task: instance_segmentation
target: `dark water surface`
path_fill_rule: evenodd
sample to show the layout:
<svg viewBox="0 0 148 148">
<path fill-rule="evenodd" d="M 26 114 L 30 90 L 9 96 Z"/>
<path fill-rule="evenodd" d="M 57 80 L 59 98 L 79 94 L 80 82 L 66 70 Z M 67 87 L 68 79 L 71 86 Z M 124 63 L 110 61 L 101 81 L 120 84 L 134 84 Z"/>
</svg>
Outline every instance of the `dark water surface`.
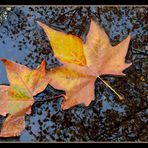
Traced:
<svg viewBox="0 0 148 148">
<path fill-rule="evenodd" d="M 41 93 L 34 97 L 35 100 L 49 100 L 42 102 L 36 102 L 32 107 L 32 114 L 25 117 L 26 126 L 20 137 L 12 138 L 0 138 L 0 141 L 148 141 L 148 34 L 147 30 L 148 26 L 148 7 L 106 7 L 101 6 L 95 7 L 80 7 L 76 6 L 70 7 L 37 7 L 21 6 L 8 8 L 4 7 L 0 7 L 0 58 L 6 58 L 22 64 L 34 69 L 39 65 L 45 57 L 47 61 L 47 68 L 49 69 L 60 65 L 60 63 L 54 56 L 48 40 L 42 29 L 37 25 L 36 21 L 41 21 L 56 29 L 79 36 L 85 43 L 85 38 L 89 28 L 90 18 L 94 18 L 100 25 L 102 25 L 109 37 L 112 45 L 116 45 L 121 41 L 126 38 L 129 33 L 131 33 L 132 37 L 126 59 L 128 63 L 133 62 L 132 66 L 124 71 L 126 76 L 122 77 L 112 76 L 102 76 L 103 79 L 110 83 L 112 87 L 126 98 L 123 102 L 118 101 L 117 96 L 99 80 L 97 79 L 95 83 L 95 101 L 93 101 L 89 107 L 85 107 L 82 105 L 78 105 L 68 110 L 64 111 L 60 108 L 61 103 L 64 99 L 62 97 L 55 100 L 50 100 L 50 97 L 59 94 L 64 93 L 49 86 Z M 9 84 L 3 64 L 0 62 L 0 84 Z M 0 116 L 0 126 L 3 124 L 4 117 Z"/>
</svg>

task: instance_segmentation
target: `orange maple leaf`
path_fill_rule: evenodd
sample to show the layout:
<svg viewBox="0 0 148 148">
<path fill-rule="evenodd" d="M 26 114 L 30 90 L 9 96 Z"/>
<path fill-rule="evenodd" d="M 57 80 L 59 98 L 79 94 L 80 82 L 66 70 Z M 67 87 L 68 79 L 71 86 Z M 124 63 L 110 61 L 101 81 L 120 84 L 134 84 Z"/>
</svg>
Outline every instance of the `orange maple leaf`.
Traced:
<svg viewBox="0 0 148 148">
<path fill-rule="evenodd" d="M 60 32 L 55 30 L 40 22 L 38 23 L 43 29 L 48 37 L 55 56 L 63 63 L 63 66 L 53 69 L 48 72 L 50 79 L 49 83 L 57 89 L 61 89 L 66 91 L 66 96 L 62 104 L 62 109 L 67 109 L 75 105 L 84 103 L 87 107 L 94 98 L 94 83 L 97 77 L 101 79 L 106 85 L 118 95 L 121 100 L 120 94 L 119 96 L 116 91 L 111 88 L 105 81 L 100 78 L 100 75 L 110 74 L 113 75 L 125 75 L 121 72 L 132 64 L 125 63 L 125 56 L 126 56 L 130 40 L 130 35 L 124 40 L 116 46 L 112 46 L 106 34 L 103 30 L 95 21 L 91 20 L 90 28 L 86 38 L 86 43 L 84 44 L 82 40 L 78 37 L 70 34 L 65 34 L 64 32 Z"/>
<path fill-rule="evenodd" d="M 45 59 L 42 63 L 36 70 L 32 70 L 23 65 L 18 64 L 9 60 L 4 59 L 0 59 L 4 64 L 6 68 L 7 74 L 10 84 L 10 86 L 2 85 L 0 85 L 0 115 L 6 116 L 7 113 L 9 115 L 8 116 L 4 122 L 1 129 L 0 133 L 0 137 L 8 137 L 17 136 L 21 134 L 21 133 L 25 127 L 25 114 L 30 114 L 31 112 L 31 107 L 34 102 L 33 96 L 44 90 L 48 83 L 46 75 L 45 66 Z"/>
</svg>

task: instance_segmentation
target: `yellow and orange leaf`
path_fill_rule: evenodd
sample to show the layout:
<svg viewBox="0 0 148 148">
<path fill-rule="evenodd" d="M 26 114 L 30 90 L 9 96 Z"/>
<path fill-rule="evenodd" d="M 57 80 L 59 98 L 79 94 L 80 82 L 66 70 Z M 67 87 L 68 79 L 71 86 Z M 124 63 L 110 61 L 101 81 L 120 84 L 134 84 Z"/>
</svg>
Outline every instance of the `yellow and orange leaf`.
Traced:
<svg viewBox="0 0 148 148">
<path fill-rule="evenodd" d="M 75 105 L 84 103 L 87 107 L 94 98 L 94 83 L 97 77 L 101 78 L 98 76 L 107 74 L 118 75 L 125 75 L 121 72 L 132 64 L 125 63 L 125 56 L 126 56 L 130 40 L 130 35 L 120 43 L 116 46 L 112 46 L 106 33 L 95 21 L 91 20 L 90 28 L 86 38 L 86 44 L 79 38 L 73 35 L 66 34 L 62 32 L 57 31 L 38 21 L 38 23 L 43 29 L 47 35 L 55 55 L 63 64 L 63 66 L 54 69 L 49 71 L 48 73 L 50 81 L 49 83 L 56 88 L 61 89 L 66 91 L 66 98 L 63 103 L 62 106 L 63 109 L 67 109 Z"/>
<path fill-rule="evenodd" d="M 54 49 L 54 53 L 55 57 L 59 58 L 61 62 L 76 63 L 74 64 L 82 65 L 82 66 L 86 64 L 85 55 L 84 57 L 83 48 L 83 44 L 82 40 L 78 37 L 70 34 L 65 34 L 64 32 L 60 32 L 48 27 L 48 26 L 40 22 L 37 23 L 44 29 L 44 30 L 48 37 L 50 41 L 50 43 L 53 49 Z"/>
<path fill-rule="evenodd" d="M 0 137 L 9 137 L 16 136 L 20 135 L 23 130 L 25 126 L 24 116 L 31 113 L 31 107 L 34 102 L 33 96 L 44 90 L 48 83 L 47 76 L 46 78 L 45 63 L 45 59 L 42 63 L 36 70 L 32 70 L 23 65 L 18 64 L 9 60 L 3 59 L 0 60 L 5 64 L 7 74 L 10 84 L 10 86 L 0 85 L 0 115 L 6 116 L 8 113 L 8 116 L 4 122 L 0 131 Z"/>
</svg>

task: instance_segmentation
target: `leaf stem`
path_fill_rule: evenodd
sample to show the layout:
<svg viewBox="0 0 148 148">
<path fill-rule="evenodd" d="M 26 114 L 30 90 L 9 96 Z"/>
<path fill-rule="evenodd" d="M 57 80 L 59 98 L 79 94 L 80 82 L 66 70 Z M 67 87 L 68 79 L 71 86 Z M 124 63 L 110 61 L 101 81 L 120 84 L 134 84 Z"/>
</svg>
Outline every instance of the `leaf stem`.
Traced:
<svg viewBox="0 0 148 148">
<path fill-rule="evenodd" d="M 67 99 L 65 95 L 63 94 L 59 94 L 61 95 L 54 96 L 48 99 L 44 100 L 37 100 L 34 102 L 42 102 L 49 101 L 50 99 L 50 101 L 59 97 L 64 97 L 64 99 Z"/>
<path fill-rule="evenodd" d="M 97 77 L 109 88 L 118 96 L 120 100 L 121 100 L 125 99 L 115 91 L 111 86 L 98 75 Z"/>
</svg>

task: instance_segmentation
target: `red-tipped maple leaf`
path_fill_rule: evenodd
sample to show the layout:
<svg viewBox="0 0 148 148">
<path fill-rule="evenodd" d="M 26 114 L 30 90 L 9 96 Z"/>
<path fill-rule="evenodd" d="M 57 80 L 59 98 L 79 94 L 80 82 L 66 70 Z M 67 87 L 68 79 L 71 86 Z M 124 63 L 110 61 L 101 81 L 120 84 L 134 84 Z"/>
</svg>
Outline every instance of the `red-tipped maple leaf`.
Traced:
<svg viewBox="0 0 148 148">
<path fill-rule="evenodd" d="M 10 84 L 10 86 L 0 85 L 0 115 L 6 116 L 7 113 L 9 115 L 8 116 L 4 122 L 0 131 L 0 137 L 9 137 L 16 136 L 20 135 L 23 130 L 25 127 L 25 114 L 30 114 L 31 112 L 31 107 L 34 102 L 33 96 L 44 90 L 48 83 L 46 75 L 45 66 L 45 59 L 42 63 L 36 70 L 32 70 L 23 65 L 18 64 L 6 59 L 1 59 L 1 60 L 4 64 L 6 68 L 7 74 Z"/>
</svg>

